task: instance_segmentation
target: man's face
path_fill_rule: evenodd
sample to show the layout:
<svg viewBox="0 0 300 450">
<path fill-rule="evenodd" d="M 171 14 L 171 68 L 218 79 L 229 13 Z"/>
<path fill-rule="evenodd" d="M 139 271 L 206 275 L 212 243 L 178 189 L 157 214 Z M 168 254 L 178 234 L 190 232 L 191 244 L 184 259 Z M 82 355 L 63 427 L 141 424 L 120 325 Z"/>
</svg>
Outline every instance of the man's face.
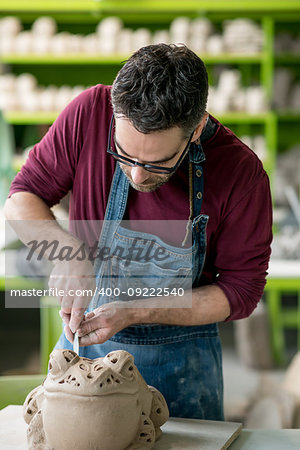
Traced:
<svg viewBox="0 0 300 450">
<path fill-rule="evenodd" d="M 116 126 L 115 137 L 116 150 L 120 155 L 128 157 L 141 163 L 151 164 L 163 167 L 171 167 L 175 165 L 187 145 L 188 139 L 183 137 L 183 132 L 181 128 L 175 127 L 161 131 L 156 131 L 146 134 L 137 131 L 127 118 L 116 118 L 115 121 Z M 160 174 L 149 172 L 142 167 L 136 166 L 132 167 L 121 163 L 120 166 L 122 170 L 127 177 L 132 187 L 137 190 L 143 192 L 150 192 L 155 190 L 170 179 L 173 173 L 169 174 Z"/>
</svg>

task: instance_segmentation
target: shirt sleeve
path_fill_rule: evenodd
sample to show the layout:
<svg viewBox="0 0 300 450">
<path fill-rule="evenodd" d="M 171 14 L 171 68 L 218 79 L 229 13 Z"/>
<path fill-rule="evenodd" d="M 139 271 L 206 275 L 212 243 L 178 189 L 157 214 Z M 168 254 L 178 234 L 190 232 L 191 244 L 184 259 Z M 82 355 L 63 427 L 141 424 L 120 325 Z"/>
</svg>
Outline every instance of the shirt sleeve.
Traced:
<svg viewBox="0 0 300 450">
<path fill-rule="evenodd" d="M 96 88 L 94 87 L 86 90 L 73 100 L 62 112 L 39 143 L 35 145 L 30 152 L 26 162 L 14 179 L 11 185 L 9 193 L 9 198 L 13 193 L 20 192 L 29 192 L 34 194 L 44 200 L 46 204 L 50 207 L 58 203 L 67 193 L 72 188 L 75 172 L 81 149 L 84 144 L 84 136 L 88 133 L 89 121 L 89 115 L 94 104 L 96 95 Z"/>
<path fill-rule="evenodd" d="M 268 176 L 263 170 L 259 179 L 241 198 L 227 213 L 220 225 L 217 238 L 215 264 L 218 274 L 216 283 L 225 293 L 230 304 L 231 312 L 226 321 L 244 318 L 250 315 L 257 305 L 262 296 L 265 284 L 269 260 L 271 251 L 270 246 L 272 239 L 272 204 Z"/>
</svg>

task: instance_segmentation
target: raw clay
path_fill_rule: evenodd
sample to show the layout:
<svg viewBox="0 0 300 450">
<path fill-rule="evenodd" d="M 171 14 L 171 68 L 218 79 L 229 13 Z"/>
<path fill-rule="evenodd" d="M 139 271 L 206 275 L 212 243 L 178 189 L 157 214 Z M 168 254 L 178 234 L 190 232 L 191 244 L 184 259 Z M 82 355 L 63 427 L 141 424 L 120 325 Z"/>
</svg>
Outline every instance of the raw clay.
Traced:
<svg viewBox="0 0 300 450">
<path fill-rule="evenodd" d="M 166 422 L 169 416 L 168 408 L 165 400 L 161 393 L 153 387 L 147 385 L 135 365 L 133 356 L 128 352 L 121 350 L 111 352 L 103 358 L 91 359 L 80 357 L 74 352 L 69 350 L 55 350 L 50 354 L 49 367 L 49 372 L 43 384 L 34 389 L 26 398 L 23 409 L 23 415 L 25 420 L 29 425 L 27 432 L 28 449 L 41 450 L 140 450 L 152 449 L 161 433 L 160 426 Z"/>
</svg>

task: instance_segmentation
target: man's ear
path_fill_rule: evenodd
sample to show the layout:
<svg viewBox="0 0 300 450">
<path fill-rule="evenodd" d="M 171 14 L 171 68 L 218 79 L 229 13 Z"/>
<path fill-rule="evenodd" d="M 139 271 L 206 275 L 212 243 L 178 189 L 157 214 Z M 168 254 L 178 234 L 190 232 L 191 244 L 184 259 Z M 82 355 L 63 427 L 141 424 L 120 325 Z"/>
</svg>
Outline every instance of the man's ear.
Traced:
<svg viewBox="0 0 300 450">
<path fill-rule="evenodd" d="M 202 132 L 205 126 L 207 118 L 208 118 L 208 113 L 205 113 L 203 117 L 200 122 L 195 129 L 193 137 L 191 141 L 191 142 L 195 142 L 198 143 L 197 141 L 199 140 Z"/>
</svg>

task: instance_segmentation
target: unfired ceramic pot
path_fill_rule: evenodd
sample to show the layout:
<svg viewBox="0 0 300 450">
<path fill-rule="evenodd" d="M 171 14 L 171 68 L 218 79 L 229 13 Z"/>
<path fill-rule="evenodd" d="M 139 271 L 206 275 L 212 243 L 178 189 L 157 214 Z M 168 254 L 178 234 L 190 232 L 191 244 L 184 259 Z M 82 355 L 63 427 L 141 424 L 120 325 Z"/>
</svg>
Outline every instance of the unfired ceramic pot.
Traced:
<svg viewBox="0 0 300 450">
<path fill-rule="evenodd" d="M 156 389 L 147 385 L 135 365 L 133 356 L 126 351 L 120 350 L 112 352 L 103 358 L 92 360 L 80 357 L 75 352 L 68 350 L 54 350 L 50 356 L 49 367 L 49 372 L 43 384 L 34 389 L 26 398 L 23 411 L 25 421 L 29 424 L 27 432 L 28 449 L 43 450 L 135 450 L 152 449 L 161 433 L 160 426 L 165 423 L 169 415 L 168 407 L 162 394 Z"/>
</svg>

